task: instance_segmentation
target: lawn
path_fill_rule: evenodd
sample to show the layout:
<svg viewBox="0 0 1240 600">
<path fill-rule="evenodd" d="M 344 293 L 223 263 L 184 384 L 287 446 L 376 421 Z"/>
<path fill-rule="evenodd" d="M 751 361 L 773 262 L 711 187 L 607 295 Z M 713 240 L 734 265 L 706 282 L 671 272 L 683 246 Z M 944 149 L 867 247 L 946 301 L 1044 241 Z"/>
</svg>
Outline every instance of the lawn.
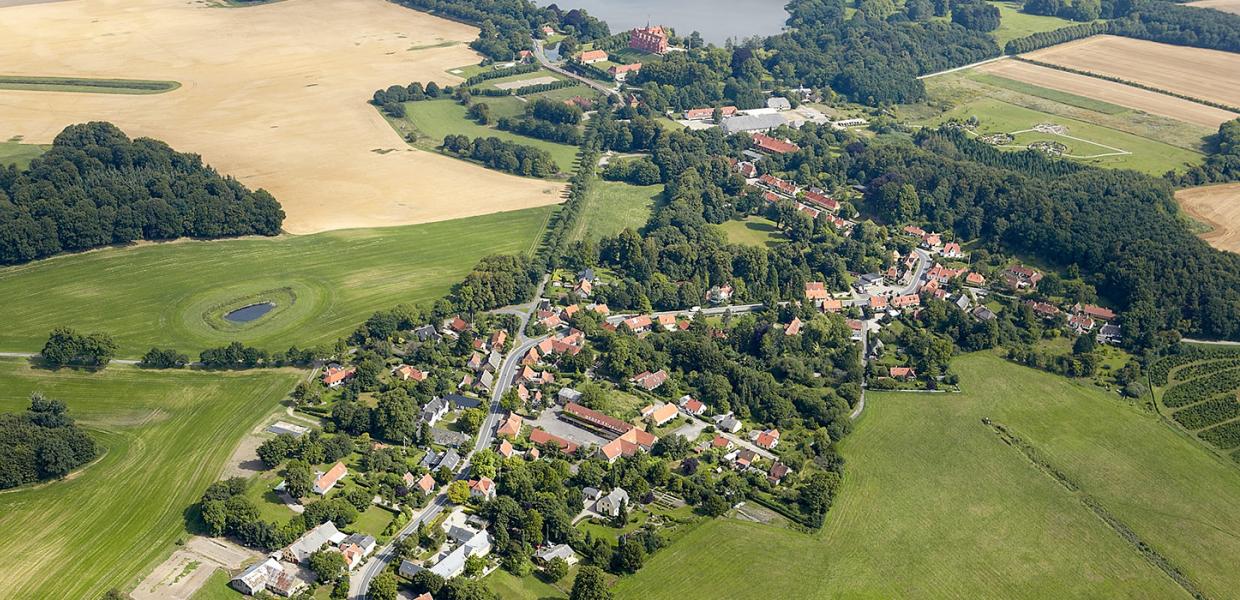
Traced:
<svg viewBox="0 0 1240 600">
<path fill-rule="evenodd" d="M 656 203 L 663 193 L 663 185 L 639 186 L 596 179 L 585 198 L 580 216 L 571 236 L 573 240 L 590 239 L 596 241 L 603 237 L 613 236 L 628 228 L 639 229 L 646 224 Z"/>
<path fill-rule="evenodd" d="M 24 144 L 18 142 L 10 141 L 8 142 L 0 142 L 0 166 L 11 164 L 16 164 L 19 168 L 23 169 L 27 167 L 32 159 L 36 158 L 45 152 L 51 147 L 46 145 Z"/>
<path fill-rule="evenodd" d="M 300 375 L 286 370 L 223 374 L 186 371 L 144 371 L 134 367 L 114 366 L 100 373 L 32 370 L 24 360 L 0 360 L 0 411 L 24 410 L 30 393 L 37 390 L 66 402 L 72 415 L 95 435 L 106 451 L 102 458 L 62 481 L 0 494 L 0 558 L 8 567 L 0 571 L 0 586 L 6 598 L 92 598 L 111 588 L 127 588 L 171 552 L 175 539 L 186 535 L 188 509 L 210 482 L 216 481 L 241 436 L 272 412 Z M 37 540 L 38 552 L 32 552 L 31 540 Z"/>
<path fill-rule="evenodd" d="M 523 577 L 517 577 L 502 568 L 496 570 L 482 580 L 490 590 L 496 593 L 504 600 L 550 600 L 567 598 L 577 569 L 574 564 L 567 576 L 556 585 L 549 584 L 538 577 L 539 568 L 533 574 Z"/>
<path fill-rule="evenodd" d="M 970 75 L 974 80 L 988 85 L 1005 88 L 1016 92 L 1088 110 L 1110 115 L 1122 113 L 1130 110 L 1125 107 L 1063 91 L 1053 89 L 986 73 L 977 72 Z"/>
<path fill-rule="evenodd" d="M 405 103 L 407 115 L 404 119 L 388 119 L 397 125 L 398 132 L 405 133 L 401 126 L 410 127 L 419 134 L 414 145 L 434 152 L 442 144 L 444 137 L 450 134 L 462 134 L 471 137 L 492 137 L 545 150 L 550 153 L 562 172 L 567 173 L 573 170 L 579 149 L 577 147 L 524 136 L 481 125 L 466 117 L 466 108 L 453 100 L 442 99 Z M 511 105 L 512 98 L 500 97 L 497 106 Z M 505 113 L 517 114 L 511 108 L 497 112 L 497 117 Z M 475 103 L 489 103 L 490 98 L 477 97 Z"/>
<path fill-rule="evenodd" d="M 1001 20 L 999 28 L 990 33 L 1002 51 L 1007 42 L 1013 39 L 1024 37 L 1039 32 L 1050 31 L 1078 24 L 1072 21 L 1057 17 L 1028 14 L 1020 11 L 1023 3 L 1011 1 L 994 1 L 990 3 L 999 8 Z"/>
<path fill-rule="evenodd" d="M 1151 137 L 1143 137 L 1081 120 L 1028 108 L 993 98 L 980 98 L 957 106 L 935 120 L 935 124 L 954 118 L 962 121 L 975 116 L 980 122 L 975 131 L 979 134 L 998 133 L 1011 133 L 1027 130 L 1039 124 L 1048 123 L 1067 126 L 1067 135 L 1080 139 L 1072 139 L 1062 136 L 1037 133 L 1024 133 L 1017 137 L 1016 143 L 1021 145 L 1040 140 L 1056 141 L 1067 146 L 1069 153 L 1085 156 L 1112 153 L 1117 149 L 1129 154 L 1076 159 L 1081 162 L 1101 167 L 1128 168 L 1158 176 L 1172 169 L 1182 168 L 1185 163 L 1199 163 L 1203 155 L 1191 150 L 1170 145 Z"/>
<path fill-rule="evenodd" d="M 551 208 L 538 208 L 435 223 L 377 229 L 344 230 L 305 236 L 149 244 L 63 256 L 0 270 L 0 300 L 12 318 L 2 341 L 3 351 L 38 351 L 52 328 L 62 325 L 111 333 L 120 346 L 120 357 L 138 357 L 152 346 L 171 346 L 195 355 L 203 349 L 237 340 L 272 350 L 330 342 L 350 333 L 373 312 L 403 303 L 429 304 L 443 295 L 486 254 L 529 252 L 539 239 Z M 294 299 L 246 326 L 219 325 L 218 312 L 244 298 L 268 298 Z"/>
<path fill-rule="evenodd" d="M 395 515 L 394 513 L 378 506 L 372 505 L 360 514 L 359 513 L 358 519 L 347 528 L 350 532 L 358 532 L 370 535 L 376 538 L 380 538 L 389 524 L 393 519 Z"/>
<path fill-rule="evenodd" d="M 180 87 L 180 83 L 173 81 L 136 80 L 128 79 L 97 79 L 61 77 L 0 76 L 0 89 L 41 91 L 127 94 L 158 94 L 174 90 Z"/>
<path fill-rule="evenodd" d="M 857 431 L 840 445 L 849 465 L 843 486 L 823 530 L 814 534 L 726 519 L 711 520 L 652 558 L 637 576 L 622 579 L 615 589 L 620 599 L 773 598 L 1185 598 L 1189 596 L 1081 502 L 1087 495 L 1185 573 L 1209 597 L 1232 597 L 1240 582 L 1233 560 L 1240 552 L 1240 471 L 1208 453 L 1154 417 L 1102 392 L 1053 375 L 1016 366 L 991 355 L 977 353 L 954 361 L 964 393 L 951 395 L 871 394 Z M 986 416 L 1011 428 L 1082 489 L 1072 493 L 981 422 Z"/>
<path fill-rule="evenodd" d="M 770 247 L 786 240 L 774 221 L 758 216 L 750 216 L 742 220 L 730 220 L 716 226 L 726 236 L 728 243 L 764 247 Z"/>
</svg>

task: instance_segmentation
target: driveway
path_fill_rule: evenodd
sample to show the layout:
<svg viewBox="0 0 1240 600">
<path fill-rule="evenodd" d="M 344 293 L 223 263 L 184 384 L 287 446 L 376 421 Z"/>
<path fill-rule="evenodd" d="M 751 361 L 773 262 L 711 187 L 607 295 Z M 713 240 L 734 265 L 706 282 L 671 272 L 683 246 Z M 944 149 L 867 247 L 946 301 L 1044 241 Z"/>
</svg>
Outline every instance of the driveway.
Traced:
<svg viewBox="0 0 1240 600">
<path fill-rule="evenodd" d="M 679 435 L 692 442 L 698 438 L 709 424 L 709 423 L 693 417 L 687 417 L 683 425 L 671 432 L 672 434 Z"/>
<path fill-rule="evenodd" d="M 542 411 L 538 418 L 528 422 L 531 426 L 541 428 L 552 434 L 563 438 L 583 446 L 589 444 L 601 446 L 611 441 L 584 429 L 571 424 L 559 418 L 561 408 L 557 406 Z"/>
</svg>

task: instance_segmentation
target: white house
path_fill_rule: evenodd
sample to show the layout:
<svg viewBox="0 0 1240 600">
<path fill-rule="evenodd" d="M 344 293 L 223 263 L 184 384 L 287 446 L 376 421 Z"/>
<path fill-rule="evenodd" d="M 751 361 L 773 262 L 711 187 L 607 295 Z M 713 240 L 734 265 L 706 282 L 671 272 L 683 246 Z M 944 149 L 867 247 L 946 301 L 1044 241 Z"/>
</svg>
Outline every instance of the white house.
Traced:
<svg viewBox="0 0 1240 600">
<path fill-rule="evenodd" d="M 629 496 L 626 491 L 621 488 L 617 487 L 607 494 L 599 498 L 595 505 L 595 511 L 602 515 L 613 516 L 617 516 L 620 512 L 621 506 L 629 503 Z"/>
</svg>

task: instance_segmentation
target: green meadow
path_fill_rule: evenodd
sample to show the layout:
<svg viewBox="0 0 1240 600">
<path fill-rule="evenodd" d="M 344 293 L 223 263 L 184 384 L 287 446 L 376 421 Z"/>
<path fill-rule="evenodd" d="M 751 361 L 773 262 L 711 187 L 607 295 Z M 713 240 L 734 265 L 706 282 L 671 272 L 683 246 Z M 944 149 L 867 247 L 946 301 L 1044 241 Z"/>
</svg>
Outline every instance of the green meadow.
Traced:
<svg viewBox="0 0 1240 600">
<path fill-rule="evenodd" d="M 1007 42 L 1013 39 L 1024 37 L 1038 32 L 1051 31 L 1077 24 L 1073 21 L 1053 16 L 1046 16 L 1029 14 L 1021 12 L 1022 2 L 1010 1 L 991 1 L 1000 10 L 1000 27 L 990 33 L 1002 51 Z"/>
<path fill-rule="evenodd" d="M 597 179 L 590 188 L 584 201 L 580 216 L 571 236 L 575 240 L 584 239 L 597 240 L 603 237 L 613 236 L 628 228 L 639 229 L 647 222 L 655 205 L 663 193 L 663 185 L 636 186 L 621 182 L 614 182 Z"/>
<path fill-rule="evenodd" d="M 16 164 L 18 168 L 24 168 L 28 166 L 31 160 L 43 154 L 50 146 L 30 144 L 25 144 L 13 141 L 7 142 L 0 142 L 0 166 L 12 164 Z"/>
<path fill-rule="evenodd" d="M 710 521 L 654 556 L 636 576 L 621 579 L 614 590 L 620 599 L 775 598 L 1190 598 L 1184 590 L 1085 504 L 1091 501 L 1185 575 L 1208 598 L 1233 597 L 1240 580 L 1233 558 L 1240 555 L 1240 470 L 1206 451 L 1156 418 L 1095 388 L 1012 364 L 989 354 L 973 354 L 955 360 L 963 394 L 870 394 L 857 430 L 840 445 L 848 463 L 843 486 L 822 530 L 809 535 L 778 527 L 724 519 Z M 1048 474 L 1019 449 L 1004 442 L 982 418 L 1004 424 L 1078 488 L 1073 491 Z"/>
<path fill-rule="evenodd" d="M 387 118 L 402 135 L 415 131 L 418 137 L 414 145 L 425 150 L 434 151 L 441 145 L 445 136 L 452 134 L 465 135 L 471 138 L 482 137 L 492 137 L 545 150 L 550 153 L 562 173 L 569 173 L 573 170 L 578 153 L 577 147 L 519 135 L 488 126 L 481 125 L 466 116 L 467 108 L 449 98 L 405 103 L 407 115 L 404 119 Z M 495 102 L 496 110 L 492 117 L 514 116 L 523 110 L 512 97 L 497 97 Z M 473 102 L 491 104 L 492 98 L 476 97 Z"/>
<path fill-rule="evenodd" d="M 716 226 L 725 236 L 729 243 L 765 247 L 769 247 L 786 240 L 774 221 L 758 216 L 749 216 L 742 220 L 730 220 Z"/>
<path fill-rule="evenodd" d="M 442 296 L 486 254 L 529 252 L 538 241 L 552 208 L 545 207 L 450 221 L 399 227 L 337 231 L 311 235 L 210 241 L 183 241 L 99 250 L 0 269 L 0 303 L 7 307 L 12 320 L 0 344 L 3 351 L 38 352 L 51 329 L 60 326 L 111 333 L 120 347 L 119 357 L 138 357 L 152 346 L 173 347 L 192 354 L 237 340 L 271 350 L 328 343 L 350 333 L 373 312 L 403 303 L 430 303 Z M 223 320 L 223 311 L 266 299 L 277 303 L 276 310 L 242 327 Z"/>
<path fill-rule="evenodd" d="M 67 403 L 71 415 L 90 431 L 106 450 L 102 457 L 61 481 L 0 493 L 0 560 L 7 566 L 0 571 L 0 589 L 6 599 L 95 598 L 111 588 L 127 589 L 170 553 L 176 540 L 186 535 L 188 509 L 209 484 L 217 479 L 241 436 L 274 411 L 300 375 L 292 370 L 252 371 L 244 373 L 208 373 L 193 371 L 150 371 L 115 365 L 101 372 L 63 370 L 55 372 L 31 368 L 25 360 L 0 359 L 0 411 L 23 411 L 30 393 L 37 390 Z"/>
</svg>

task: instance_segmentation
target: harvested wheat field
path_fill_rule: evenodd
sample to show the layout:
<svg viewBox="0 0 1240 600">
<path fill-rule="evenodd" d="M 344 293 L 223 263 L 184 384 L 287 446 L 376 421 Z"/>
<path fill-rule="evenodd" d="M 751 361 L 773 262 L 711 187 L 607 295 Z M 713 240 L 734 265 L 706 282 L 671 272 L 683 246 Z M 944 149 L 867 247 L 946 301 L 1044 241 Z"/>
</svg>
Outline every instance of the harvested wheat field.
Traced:
<svg viewBox="0 0 1240 600">
<path fill-rule="evenodd" d="M 1100 35 L 1039 50 L 1023 55 L 1031 59 L 1131 81 L 1205 100 L 1236 106 L 1240 106 L 1240 55 L 1226 52 L 1180 46 L 1107 35 Z"/>
<path fill-rule="evenodd" d="M 1000 60 L 977 67 L 977 70 L 1006 78 L 1103 101 L 1188 123 L 1214 128 L 1224 122 L 1240 117 L 1240 114 L 1163 94 L 1101 79 L 1067 72 L 1013 60 Z"/>
<path fill-rule="evenodd" d="M 1210 226 L 1212 230 L 1199 236 L 1216 248 L 1240 253 L 1240 183 L 1205 186 L 1181 190 L 1176 193 L 1176 198 L 1186 212 L 1196 219 Z"/>
<path fill-rule="evenodd" d="M 1208 8 L 1236 14 L 1240 14 L 1240 0 L 1199 0 L 1187 3 L 1187 6 L 1203 8 Z"/>
<path fill-rule="evenodd" d="M 476 37 L 477 29 L 378 0 L 289 0 L 239 9 L 182 0 L 73 0 L 0 8 L 0 72 L 7 75 L 95 77 L 178 81 L 182 87 L 167 93 L 145 96 L 0 90 L 0 139 L 20 134 L 26 143 L 47 143 L 67 124 L 92 120 L 111 120 L 131 135 L 163 139 L 179 150 L 200 153 L 209 164 L 251 186 L 271 190 L 288 213 L 284 228 L 294 233 L 436 221 L 560 202 L 561 184 L 506 175 L 438 154 L 411 149 L 367 102 L 375 89 L 397 83 L 434 80 L 455 83 L 443 70 L 479 60 L 465 43 Z"/>
</svg>

